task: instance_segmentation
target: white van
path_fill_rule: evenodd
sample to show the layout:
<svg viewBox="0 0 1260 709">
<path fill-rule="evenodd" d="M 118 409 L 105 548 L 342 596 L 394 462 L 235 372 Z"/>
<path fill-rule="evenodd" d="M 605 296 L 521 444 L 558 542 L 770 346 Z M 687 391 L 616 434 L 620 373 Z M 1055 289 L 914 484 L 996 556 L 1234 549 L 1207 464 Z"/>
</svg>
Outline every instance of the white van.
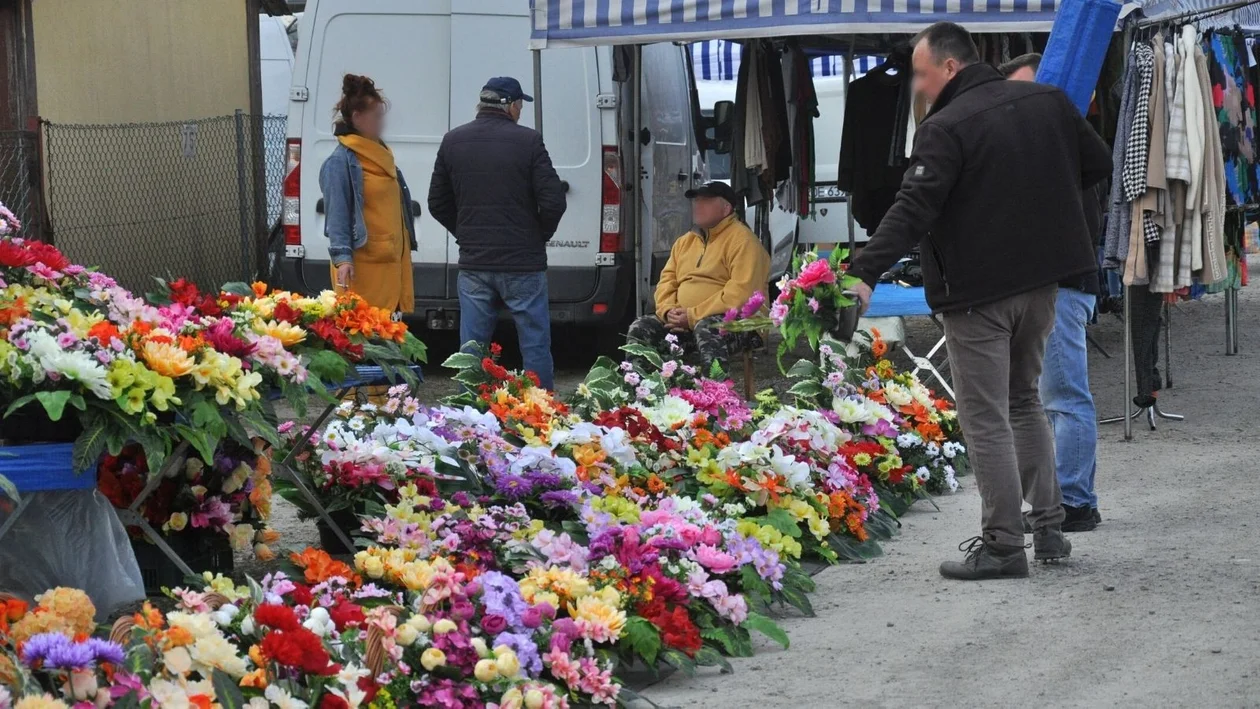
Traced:
<svg viewBox="0 0 1260 709">
<path fill-rule="evenodd" d="M 846 83 L 842 76 L 815 76 L 814 86 L 818 99 L 819 116 L 814 119 L 815 161 L 814 214 L 800 216 L 798 242 L 807 248 L 817 244 L 847 246 L 849 238 L 849 213 L 848 196 L 837 188 L 839 157 L 846 99 Z M 855 221 L 852 225 L 855 244 L 865 244 L 870 236 Z"/>
<path fill-rule="evenodd" d="M 528 49 L 530 23 L 528 2 L 514 0 L 308 0 L 299 30 L 301 37 L 290 95 L 287 156 L 290 170 L 284 184 L 284 277 L 289 288 L 310 292 L 329 287 L 328 255 L 318 180 L 320 166 L 337 144 L 332 132 L 333 112 L 345 72 L 372 76 L 390 103 L 386 137 L 419 205 L 424 205 L 439 143 L 448 130 L 474 119 L 479 90 L 490 76 L 515 76 L 532 95 L 532 57 Z M 689 229 L 691 211 L 682 193 L 704 178 L 697 143 L 689 60 L 684 48 L 664 43 L 644 48 L 644 188 L 645 200 L 628 193 L 623 178 L 630 154 L 629 85 L 614 82 L 614 51 L 610 48 L 547 49 L 542 52 L 543 135 L 552 160 L 567 189 L 568 209 L 548 249 L 552 324 L 578 323 L 620 333 L 636 311 L 636 294 L 650 306 L 650 283 L 636 288 L 632 217 L 625 208 L 638 202 L 645 227 L 642 254 L 645 275 L 657 275 L 674 240 Z M 418 250 L 412 253 L 417 313 L 432 329 L 458 328 L 458 247 L 453 237 L 426 212 L 418 220 Z M 534 125 L 533 105 L 526 104 L 521 124 Z"/>
<path fill-rule="evenodd" d="M 796 242 L 798 216 L 780 207 L 776 199 L 768 217 L 768 234 L 758 234 L 771 256 L 770 282 L 775 283 L 789 269 Z M 702 116 L 712 118 L 715 104 L 724 101 L 735 102 L 737 82 L 732 80 L 696 80 L 695 84 Z M 706 153 L 706 163 L 709 170 L 709 179 L 730 182 L 730 155 L 717 153 L 710 148 Z M 756 225 L 757 211 L 755 205 L 746 209 L 745 219 L 749 225 Z"/>
<path fill-rule="evenodd" d="M 262 113 L 265 123 L 263 133 L 264 162 L 268 229 L 272 228 L 280 218 L 281 206 L 281 185 L 284 178 L 285 160 L 285 134 L 279 123 L 288 114 L 289 96 L 295 59 L 288 27 L 294 18 L 259 15 L 259 58 L 262 89 Z"/>
</svg>

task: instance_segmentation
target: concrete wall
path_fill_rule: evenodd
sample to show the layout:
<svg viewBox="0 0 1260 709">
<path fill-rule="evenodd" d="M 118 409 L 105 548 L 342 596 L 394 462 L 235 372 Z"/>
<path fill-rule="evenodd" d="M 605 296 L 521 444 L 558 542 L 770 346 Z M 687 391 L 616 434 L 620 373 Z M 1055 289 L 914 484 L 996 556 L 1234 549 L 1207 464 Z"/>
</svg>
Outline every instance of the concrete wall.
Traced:
<svg viewBox="0 0 1260 709">
<path fill-rule="evenodd" d="M 237 109 L 250 110 L 249 65 L 245 0 L 32 0 L 38 108 L 43 119 L 64 123 L 110 123 L 172 121 L 230 114 Z"/>
</svg>

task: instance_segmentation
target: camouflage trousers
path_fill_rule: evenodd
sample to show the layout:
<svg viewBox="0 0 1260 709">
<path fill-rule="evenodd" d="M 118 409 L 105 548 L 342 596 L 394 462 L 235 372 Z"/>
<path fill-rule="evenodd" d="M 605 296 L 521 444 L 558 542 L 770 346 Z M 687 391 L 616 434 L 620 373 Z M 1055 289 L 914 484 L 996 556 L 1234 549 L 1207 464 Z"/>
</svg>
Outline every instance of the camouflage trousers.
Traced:
<svg viewBox="0 0 1260 709">
<path fill-rule="evenodd" d="M 730 373 L 729 359 L 732 355 L 742 353 L 746 348 L 755 346 L 754 342 L 744 333 L 721 333 L 722 316 L 716 315 L 700 320 L 694 329 L 689 331 L 672 333 L 677 336 L 677 345 L 684 350 L 684 357 L 698 356 L 702 367 L 702 373 L 707 375 L 714 363 L 718 364 L 723 372 Z M 666 338 L 671 332 L 661 320 L 654 315 L 646 315 L 635 320 L 627 332 L 627 341 L 652 347 L 668 358 L 670 354 L 670 347 Z M 626 358 L 638 366 L 645 364 L 633 357 Z"/>
</svg>

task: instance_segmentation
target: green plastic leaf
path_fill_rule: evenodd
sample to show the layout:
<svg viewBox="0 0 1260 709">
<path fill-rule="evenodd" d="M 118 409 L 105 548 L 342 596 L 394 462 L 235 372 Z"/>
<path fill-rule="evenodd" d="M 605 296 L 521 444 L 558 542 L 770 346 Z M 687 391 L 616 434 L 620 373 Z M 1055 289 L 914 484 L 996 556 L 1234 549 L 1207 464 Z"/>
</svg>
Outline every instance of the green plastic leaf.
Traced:
<svg viewBox="0 0 1260 709">
<path fill-rule="evenodd" d="M 213 462 L 217 441 L 212 438 L 208 432 L 182 424 L 175 424 L 174 428 L 183 440 L 187 441 L 204 461 Z"/>
<path fill-rule="evenodd" d="M 694 658 L 697 665 L 702 666 L 715 666 L 720 667 L 723 674 L 728 674 L 734 671 L 731 665 L 721 653 L 709 646 L 702 646 L 696 653 Z"/>
<path fill-rule="evenodd" d="M 20 502 L 20 494 L 16 487 L 7 477 L 0 475 L 0 493 L 10 500 L 15 503 Z"/>
<path fill-rule="evenodd" d="M 655 664 L 662 645 L 659 630 L 652 623 L 641 617 L 636 616 L 629 619 L 625 626 L 624 642 L 630 649 L 641 657 L 647 665 L 651 666 Z"/>
<path fill-rule="evenodd" d="M 689 677 L 694 676 L 695 672 L 696 664 L 693 660 L 684 653 L 676 649 L 671 648 L 667 648 L 660 654 L 660 658 L 664 661 Z"/>
<path fill-rule="evenodd" d="M 775 508 L 768 513 L 765 517 L 765 523 L 771 526 L 781 533 L 794 538 L 798 538 L 802 535 L 799 524 L 789 511 L 782 508 Z"/>
<path fill-rule="evenodd" d="M 224 709 L 241 709 L 247 704 L 237 683 L 231 676 L 219 669 L 215 669 L 212 674 L 212 683 L 215 693 L 216 702 Z"/>
<path fill-rule="evenodd" d="M 652 347 L 635 342 L 623 345 L 620 349 L 633 357 L 641 358 L 651 364 L 656 370 L 660 370 L 663 366 L 663 361 L 661 355 Z"/>
<path fill-rule="evenodd" d="M 450 369 L 462 370 L 467 369 L 480 368 L 482 359 L 476 355 L 465 352 L 457 352 L 449 357 L 442 363 L 442 367 Z"/>
<path fill-rule="evenodd" d="M 320 350 L 311 356 L 306 368 L 310 374 L 316 377 L 321 381 L 328 384 L 339 384 L 347 379 L 350 369 L 350 364 L 344 357 L 332 350 Z"/>
<path fill-rule="evenodd" d="M 784 587 L 779 593 L 784 601 L 789 605 L 795 608 L 807 617 L 813 617 L 815 614 L 810 601 L 805 593 L 799 589 L 784 585 Z"/>
<path fill-rule="evenodd" d="M 85 427 L 74 443 L 72 454 L 72 466 L 75 472 L 85 471 L 93 465 L 100 459 L 106 448 L 108 434 L 106 420 L 102 417 L 94 417 L 91 423 Z"/>
<path fill-rule="evenodd" d="M 153 651 L 147 645 L 141 644 L 136 644 L 129 647 L 125 665 L 129 672 L 143 676 L 148 676 L 153 670 L 154 661 L 155 657 Z"/>
<path fill-rule="evenodd" d="M 221 287 L 221 291 L 230 294 L 247 297 L 253 297 L 254 293 L 250 285 L 243 282 L 227 282 Z"/>
<path fill-rule="evenodd" d="M 56 391 L 40 391 L 35 394 L 36 399 L 42 404 L 51 421 L 59 421 L 64 413 L 64 410 L 72 395 L 72 391 L 64 390 Z"/>
<path fill-rule="evenodd" d="M 8 407 L 5 412 L 5 417 L 7 417 L 16 411 L 27 405 L 35 400 L 35 394 L 23 396 L 13 401 Z"/>
<path fill-rule="evenodd" d="M 787 633 L 775 623 L 772 619 L 754 612 L 750 612 L 742 625 L 746 630 L 758 632 L 781 645 L 785 649 L 789 648 L 790 642 Z"/>
</svg>

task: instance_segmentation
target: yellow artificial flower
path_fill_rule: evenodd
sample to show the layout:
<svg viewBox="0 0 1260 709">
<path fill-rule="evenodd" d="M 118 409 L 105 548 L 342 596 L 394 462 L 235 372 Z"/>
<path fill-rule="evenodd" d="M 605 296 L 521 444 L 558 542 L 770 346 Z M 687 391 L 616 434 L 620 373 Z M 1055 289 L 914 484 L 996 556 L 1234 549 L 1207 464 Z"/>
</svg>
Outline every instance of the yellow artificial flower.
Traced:
<svg viewBox="0 0 1260 709">
<path fill-rule="evenodd" d="M 584 637 L 600 642 L 611 642 L 620 637 L 626 622 L 626 613 L 599 595 L 588 595 L 568 605 L 568 613 L 578 624 Z"/>
<path fill-rule="evenodd" d="M 423 652 L 421 656 L 421 663 L 427 671 L 431 671 L 438 667 L 446 665 L 446 657 L 444 652 L 434 647 L 430 647 Z"/>
<path fill-rule="evenodd" d="M 68 709 L 68 705 L 48 694 L 42 694 L 40 695 L 31 695 L 25 696 L 17 701 L 14 705 L 14 709 Z"/>
<path fill-rule="evenodd" d="M 173 379 L 187 375 L 192 372 L 196 364 L 190 356 L 176 345 L 164 342 L 146 341 L 141 349 L 141 356 L 150 369 L 159 374 Z"/>
<path fill-rule="evenodd" d="M 272 320 L 268 321 L 257 319 L 253 325 L 253 330 L 259 334 L 273 337 L 281 342 L 285 347 L 289 348 L 302 342 L 306 336 L 306 331 L 299 327 L 286 322 Z"/>
</svg>

